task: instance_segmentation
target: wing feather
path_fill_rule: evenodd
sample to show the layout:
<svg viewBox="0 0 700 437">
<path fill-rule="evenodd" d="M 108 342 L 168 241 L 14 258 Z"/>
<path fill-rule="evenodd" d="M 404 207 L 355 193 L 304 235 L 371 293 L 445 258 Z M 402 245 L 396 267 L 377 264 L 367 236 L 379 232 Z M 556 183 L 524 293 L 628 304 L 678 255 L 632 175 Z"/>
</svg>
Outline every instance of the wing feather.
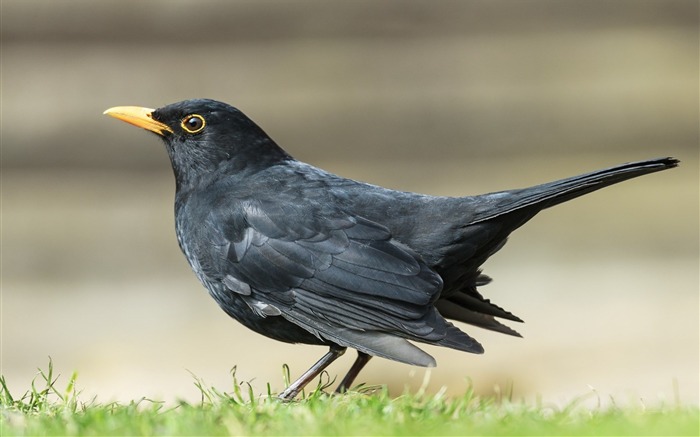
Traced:
<svg viewBox="0 0 700 437">
<path fill-rule="evenodd" d="M 253 201 L 241 206 L 236 217 L 224 222 L 230 226 L 216 233 L 210 257 L 226 257 L 218 264 L 225 267 L 220 283 L 237 296 L 259 317 L 281 316 L 319 337 L 372 354 L 414 364 L 431 365 L 434 360 L 404 339 L 435 343 L 444 342 L 460 344 L 463 350 L 475 349 L 475 341 L 465 334 L 459 336 L 433 305 L 442 290 L 442 279 L 410 248 L 394 240 L 386 227 L 363 218 L 350 216 L 339 211 L 306 211 L 300 206 L 284 205 Z"/>
<path fill-rule="evenodd" d="M 360 243 L 355 241 L 353 245 L 349 249 L 337 254 L 334 258 L 359 266 L 386 272 L 407 275 L 417 275 L 420 271 L 420 266 L 414 254 L 400 248 L 394 243 L 390 241 L 373 241 Z"/>
</svg>

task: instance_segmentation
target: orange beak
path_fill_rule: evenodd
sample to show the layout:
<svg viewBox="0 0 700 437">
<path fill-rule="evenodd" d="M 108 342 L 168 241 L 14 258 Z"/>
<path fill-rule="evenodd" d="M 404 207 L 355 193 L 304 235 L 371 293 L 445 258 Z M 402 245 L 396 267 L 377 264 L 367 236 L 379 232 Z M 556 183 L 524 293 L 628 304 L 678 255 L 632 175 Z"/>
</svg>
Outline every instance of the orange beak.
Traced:
<svg viewBox="0 0 700 437">
<path fill-rule="evenodd" d="M 173 134 L 173 130 L 168 126 L 160 122 L 153 119 L 151 114 L 155 109 L 133 106 L 121 106 L 108 109 L 103 113 L 141 128 L 148 130 L 162 136 L 163 136 L 167 133 Z"/>
</svg>

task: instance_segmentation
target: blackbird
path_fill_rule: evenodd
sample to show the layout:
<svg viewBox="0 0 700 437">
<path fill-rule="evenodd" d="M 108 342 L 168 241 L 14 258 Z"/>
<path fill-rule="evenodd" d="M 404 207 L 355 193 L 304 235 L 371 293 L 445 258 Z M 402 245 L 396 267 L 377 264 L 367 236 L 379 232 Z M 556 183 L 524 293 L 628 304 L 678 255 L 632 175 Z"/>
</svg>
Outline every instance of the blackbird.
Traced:
<svg viewBox="0 0 700 437">
<path fill-rule="evenodd" d="M 435 359 L 411 342 L 426 343 L 478 354 L 483 353 L 481 344 L 447 320 L 452 320 L 514 336 L 520 335 L 496 319 L 523 322 L 520 318 L 485 299 L 476 289 L 491 280 L 481 272 L 482 263 L 503 247 L 509 234 L 543 209 L 628 179 L 678 166 L 679 160 L 669 157 L 629 163 L 533 187 L 465 197 L 440 197 L 397 191 L 343 178 L 294 159 L 241 111 L 223 102 L 195 98 L 155 109 L 136 107 L 113 107 L 104 113 L 160 135 L 165 144 L 176 180 L 175 221 L 179 245 L 198 278 L 227 314 L 254 331 L 279 341 L 329 346 L 329 352 L 278 396 L 284 400 L 292 399 L 348 347 L 358 350 L 358 357 L 336 391 L 345 391 L 372 356 L 377 356 L 417 366 L 436 366 Z"/>
</svg>

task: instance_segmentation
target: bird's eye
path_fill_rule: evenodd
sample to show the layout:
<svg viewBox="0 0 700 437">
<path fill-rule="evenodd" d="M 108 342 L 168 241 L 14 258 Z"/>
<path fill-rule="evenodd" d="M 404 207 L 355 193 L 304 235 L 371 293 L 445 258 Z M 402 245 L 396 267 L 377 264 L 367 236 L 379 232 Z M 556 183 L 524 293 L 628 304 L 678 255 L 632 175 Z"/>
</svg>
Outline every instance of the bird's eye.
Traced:
<svg viewBox="0 0 700 437">
<path fill-rule="evenodd" d="M 204 119 L 201 115 L 195 114 L 186 116 L 181 123 L 181 127 L 187 132 L 191 134 L 195 134 L 203 130 L 206 124 Z"/>
</svg>

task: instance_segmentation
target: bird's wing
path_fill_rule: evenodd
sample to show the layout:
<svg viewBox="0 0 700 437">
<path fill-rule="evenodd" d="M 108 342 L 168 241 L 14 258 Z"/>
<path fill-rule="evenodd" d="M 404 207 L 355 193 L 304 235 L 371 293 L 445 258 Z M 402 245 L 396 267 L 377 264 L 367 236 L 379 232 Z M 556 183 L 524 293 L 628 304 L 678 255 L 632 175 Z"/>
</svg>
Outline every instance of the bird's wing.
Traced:
<svg viewBox="0 0 700 437">
<path fill-rule="evenodd" d="M 412 339 L 479 353 L 483 350 L 478 343 L 445 320 L 433 306 L 443 285 L 440 276 L 428 267 L 414 251 L 393 239 L 388 229 L 380 224 L 338 211 L 320 213 L 312 206 L 277 202 L 249 201 L 242 204 L 237 214 L 212 212 L 206 226 L 219 229 L 212 249 L 215 257 L 226 260 L 223 264 L 221 282 L 233 293 L 237 293 L 260 317 L 281 316 L 324 339 L 372 354 L 404 362 L 427 366 L 435 364 L 432 358 L 405 340 Z"/>
</svg>

